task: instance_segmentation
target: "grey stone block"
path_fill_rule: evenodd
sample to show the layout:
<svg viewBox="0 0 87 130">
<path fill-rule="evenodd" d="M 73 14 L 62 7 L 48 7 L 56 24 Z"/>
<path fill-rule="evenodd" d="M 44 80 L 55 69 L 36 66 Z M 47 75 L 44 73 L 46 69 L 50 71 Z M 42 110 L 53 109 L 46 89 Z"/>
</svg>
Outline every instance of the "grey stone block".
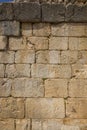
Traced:
<svg viewBox="0 0 87 130">
<path fill-rule="evenodd" d="M 2 21 L 4 22 L 0 22 L 0 35 L 13 36 L 19 36 L 20 34 L 20 23 L 15 21 L 11 22 L 12 21 Z"/>
<path fill-rule="evenodd" d="M 39 22 L 41 19 L 41 12 L 40 5 L 37 3 L 15 3 L 14 5 L 13 3 L 14 13 L 14 19 L 17 20 L 21 21 L 22 22 Z"/>
<path fill-rule="evenodd" d="M 66 9 L 65 21 L 70 22 L 87 22 L 87 5 L 80 6 L 78 5 L 68 5 Z"/>
<path fill-rule="evenodd" d="M 12 20 L 13 19 L 13 15 L 12 4 L 10 3 L 4 3 L 0 4 L 0 20 Z"/>
<path fill-rule="evenodd" d="M 63 22 L 64 21 L 65 13 L 66 8 L 65 8 L 64 4 L 42 4 L 42 21 L 45 22 L 55 22 L 53 23 L 58 22 Z"/>
</svg>

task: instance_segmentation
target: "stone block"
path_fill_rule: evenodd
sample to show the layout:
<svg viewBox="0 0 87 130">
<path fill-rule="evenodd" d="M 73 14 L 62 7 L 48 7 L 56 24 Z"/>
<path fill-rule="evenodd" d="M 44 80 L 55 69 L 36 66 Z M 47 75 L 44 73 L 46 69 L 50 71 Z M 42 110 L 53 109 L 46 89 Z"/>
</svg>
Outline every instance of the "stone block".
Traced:
<svg viewBox="0 0 87 130">
<path fill-rule="evenodd" d="M 43 80 L 39 79 L 25 78 L 17 78 L 13 80 L 12 89 L 12 95 L 15 97 L 43 97 L 44 95 L 44 91 Z"/>
<path fill-rule="evenodd" d="M 3 130 L 14 130 L 14 120 L 10 119 L 1 119 L 0 122 L 0 129 Z"/>
<path fill-rule="evenodd" d="M 63 22 L 65 18 L 65 12 L 66 8 L 65 8 L 64 4 L 42 4 L 42 21 L 45 22 L 55 22 L 53 23 L 59 22 Z"/>
<path fill-rule="evenodd" d="M 5 117 L 5 119 L 8 118 L 17 118 L 15 119 L 19 118 L 23 118 L 24 116 L 24 100 L 23 99 L 19 99 L 13 98 L 9 97 L 11 98 L 0 98 L 0 118 L 4 119 Z"/>
<path fill-rule="evenodd" d="M 77 63 L 80 64 L 87 64 L 87 51 L 79 51 L 78 55 L 78 59 Z"/>
<path fill-rule="evenodd" d="M 4 77 L 5 67 L 3 64 L 0 64 L 0 77 L 4 78 L 2 77 Z"/>
<path fill-rule="evenodd" d="M 45 80 L 45 97 L 67 97 L 68 95 L 67 89 L 68 85 L 68 80 L 66 79 L 47 79 L 49 80 Z"/>
<path fill-rule="evenodd" d="M 63 125 L 61 128 L 61 130 L 80 130 L 80 127 L 78 126 L 71 126 Z"/>
<path fill-rule="evenodd" d="M 67 50 L 68 48 L 68 38 L 67 37 L 61 38 L 63 37 L 51 37 L 49 40 L 49 49 L 52 50 Z"/>
<path fill-rule="evenodd" d="M 7 37 L 3 36 L 0 36 L 0 50 L 6 50 L 7 42 Z"/>
<path fill-rule="evenodd" d="M 32 24 L 30 23 L 22 23 L 22 35 L 25 36 L 29 36 L 27 37 L 32 36 Z"/>
<path fill-rule="evenodd" d="M 0 78 L 0 97 L 7 97 L 11 95 L 11 91 L 12 81 L 11 79 L 4 78 Z"/>
<path fill-rule="evenodd" d="M 27 51 L 29 50 L 23 51 L 25 50 L 21 51 L 17 51 L 15 55 L 15 63 L 34 63 L 35 61 L 35 52 L 32 50 Z"/>
<path fill-rule="evenodd" d="M 31 99 L 27 99 L 26 102 L 26 118 L 43 118 L 41 119 L 46 118 L 50 118 L 48 119 L 53 118 L 64 118 L 65 116 L 64 104 L 64 100 L 61 98 L 58 99 L 56 98 L 51 99 L 53 98 L 35 98 L 37 99 L 33 98 L 29 98 Z"/>
<path fill-rule="evenodd" d="M 30 65 L 28 64 L 10 64 L 6 65 L 6 67 L 5 76 L 10 78 L 21 77 L 30 77 Z"/>
<path fill-rule="evenodd" d="M 29 120 L 23 119 L 17 119 L 16 122 L 16 130 L 30 130 L 30 120 L 28 119 Z"/>
<path fill-rule="evenodd" d="M 0 35 L 11 36 L 19 36 L 20 34 L 20 23 L 16 21 L 11 22 L 13 21 L 2 21 L 4 22 L 0 22 Z"/>
</svg>

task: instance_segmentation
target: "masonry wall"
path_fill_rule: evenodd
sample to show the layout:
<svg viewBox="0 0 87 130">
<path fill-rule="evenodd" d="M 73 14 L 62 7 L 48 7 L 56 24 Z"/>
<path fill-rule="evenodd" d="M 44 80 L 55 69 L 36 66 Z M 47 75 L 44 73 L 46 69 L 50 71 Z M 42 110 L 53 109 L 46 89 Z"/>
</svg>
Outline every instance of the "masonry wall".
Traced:
<svg viewBox="0 0 87 130">
<path fill-rule="evenodd" d="M 9 3 L 5 4 L 1 4 L 0 7 L 0 130 L 87 130 L 87 4 L 82 5 L 70 5 L 66 6 L 63 4 L 49 4 L 25 3 Z"/>
</svg>

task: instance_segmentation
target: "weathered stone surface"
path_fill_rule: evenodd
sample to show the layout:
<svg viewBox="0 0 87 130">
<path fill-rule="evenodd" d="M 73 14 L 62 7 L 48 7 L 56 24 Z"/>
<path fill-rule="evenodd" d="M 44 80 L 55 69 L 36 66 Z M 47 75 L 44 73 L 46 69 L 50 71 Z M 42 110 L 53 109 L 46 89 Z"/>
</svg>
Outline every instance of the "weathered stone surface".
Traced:
<svg viewBox="0 0 87 130">
<path fill-rule="evenodd" d="M 53 98 L 38 98 L 40 99 L 36 98 L 37 99 L 33 98 L 29 98 L 31 99 L 27 99 L 26 102 L 26 117 L 29 118 L 64 118 L 65 116 L 64 104 L 64 100 L 61 98 L 58 99 L 56 98 L 51 99 Z"/>
<path fill-rule="evenodd" d="M 16 130 L 30 130 L 30 120 L 28 119 L 29 120 L 23 119 L 22 120 L 18 119 L 17 121 L 16 119 Z"/>
<path fill-rule="evenodd" d="M 65 18 L 65 12 L 66 8 L 65 8 L 64 4 L 43 4 L 42 7 L 42 21 L 45 22 L 55 22 L 53 23 L 59 22 L 63 22 Z"/>
<path fill-rule="evenodd" d="M 10 64 L 6 65 L 6 67 L 5 76 L 10 78 L 21 77 L 30 77 L 30 65 L 28 64 L 13 64 L 9 65 Z"/>
<path fill-rule="evenodd" d="M 2 120 L 1 118 L 0 123 L 0 129 L 3 130 L 14 130 L 14 120 L 10 119 L 4 119 Z"/>
<path fill-rule="evenodd" d="M 78 62 L 77 63 L 83 64 L 87 64 L 87 51 L 79 51 L 78 56 Z"/>
<path fill-rule="evenodd" d="M 36 63 L 47 63 L 56 64 L 60 63 L 60 52 L 58 51 L 37 51 L 36 56 Z"/>
<path fill-rule="evenodd" d="M 60 59 L 60 63 L 65 64 L 72 64 L 77 62 L 78 58 L 78 52 L 76 51 L 62 51 L 61 54 Z"/>
<path fill-rule="evenodd" d="M 85 79 L 71 79 L 69 85 L 69 96 L 72 97 L 87 97 L 87 80 Z"/>
<path fill-rule="evenodd" d="M 10 79 L 4 78 L 0 78 L 0 97 L 7 97 L 11 95 L 11 90 L 12 80 Z"/>
<path fill-rule="evenodd" d="M 69 21 L 76 22 L 87 22 L 87 5 L 82 6 L 74 5 L 70 4 L 72 5 L 68 5 L 66 9 L 65 21 L 71 22 Z"/>
<path fill-rule="evenodd" d="M 60 130 L 63 123 L 64 122 L 60 119 L 33 119 L 32 122 L 32 130 L 43 130 L 41 129 L 46 130 L 55 130 L 53 129 L 57 130 Z"/>
<path fill-rule="evenodd" d="M 32 24 L 30 23 L 22 23 L 22 35 L 25 36 L 29 36 L 27 37 L 32 36 Z"/>
<path fill-rule="evenodd" d="M 28 52 L 28 50 L 26 51 L 22 50 L 24 51 L 17 51 L 15 55 L 15 63 L 34 63 L 35 61 L 35 52 L 33 50 L 29 50 Z"/>
<path fill-rule="evenodd" d="M 36 36 L 49 36 L 51 32 L 50 25 L 49 23 L 37 23 L 33 24 L 33 35 Z"/>
<path fill-rule="evenodd" d="M 80 130 L 79 126 L 71 126 L 63 125 L 61 128 L 61 130 Z"/>
<path fill-rule="evenodd" d="M 4 4 L 0 4 L 0 18 L 1 22 L 3 20 L 12 20 L 13 18 L 13 13 L 12 4 L 10 3 L 2 3 Z"/>
<path fill-rule="evenodd" d="M 15 97 L 43 97 L 44 95 L 44 91 L 43 80 L 39 79 L 25 78 L 17 78 L 13 80 L 12 89 L 12 95 Z"/>
<path fill-rule="evenodd" d="M 13 21 L 2 21 L 4 22 L 0 22 L 0 35 L 13 36 L 19 36 L 20 34 L 20 26 L 19 22 L 15 21 L 11 22 Z"/>
<path fill-rule="evenodd" d="M 7 37 L 3 36 L 0 36 L 0 50 L 6 50 L 7 42 Z"/>
<path fill-rule="evenodd" d="M 52 50 L 67 50 L 68 48 L 68 38 L 66 37 L 61 38 L 63 37 L 51 37 L 49 40 L 49 49 Z"/>
<path fill-rule="evenodd" d="M 4 77 L 5 67 L 3 64 L 0 64 L 0 77 Z"/>
<path fill-rule="evenodd" d="M 14 52 L 12 51 L 3 51 L 5 52 L 0 52 L 0 63 L 14 63 Z"/>
<path fill-rule="evenodd" d="M 72 99 L 68 99 L 66 105 L 66 113 L 67 117 L 72 118 L 79 118 L 83 119 L 87 118 L 87 98 L 70 98 Z"/>
<path fill-rule="evenodd" d="M 45 80 L 45 97 L 67 97 L 68 95 L 67 89 L 68 85 L 68 80 L 66 79 L 47 79 L 49 80 Z"/>
<path fill-rule="evenodd" d="M 0 98 L 0 118 L 3 118 L 1 119 L 6 118 L 23 118 L 24 116 L 24 100 L 22 99 L 6 98 Z"/>
<path fill-rule="evenodd" d="M 31 73 L 32 77 L 47 78 L 70 78 L 71 76 L 71 69 L 70 65 L 51 65 L 37 64 L 33 64 L 31 67 Z"/>
<path fill-rule="evenodd" d="M 41 9 L 39 4 L 37 3 L 15 3 L 14 5 L 13 3 L 14 13 L 14 19 L 22 22 L 39 22 L 41 19 Z"/>
</svg>

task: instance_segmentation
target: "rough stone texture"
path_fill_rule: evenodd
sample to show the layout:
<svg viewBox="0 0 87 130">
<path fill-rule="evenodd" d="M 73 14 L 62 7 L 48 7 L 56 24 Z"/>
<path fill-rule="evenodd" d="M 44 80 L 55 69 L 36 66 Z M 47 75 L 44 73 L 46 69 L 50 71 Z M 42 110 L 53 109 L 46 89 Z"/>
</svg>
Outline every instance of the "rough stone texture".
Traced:
<svg viewBox="0 0 87 130">
<path fill-rule="evenodd" d="M 43 97 L 44 95 L 44 91 L 43 80 L 39 79 L 25 78 L 17 78 L 13 80 L 12 89 L 12 95 L 15 97 Z"/>
<path fill-rule="evenodd" d="M 22 77 L 30 77 L 30 65 L 28 64 L 9 64 L 11 65 L 6 65 L 6 67 L 5 76 L 9 78 Z"/>
<path fill-rule="evenodd" d="M 1 119 L 6 118 L 23 118 L 24 116 L 24 100 L 22 99 L 6 98 L 0 98 L 0 118 L 3 118 Z"/>
<path fill-rule="evenodd" d="M 70 78 L 71 76 L 71 69 L 70 65 L 51 65 L 37 64 L 33 64 L 31 67 L 31 73 L 32 77 L 47 78 Z"/>
<path fill-rule="evenodd" d="M 35 52 L 31 50 L 27 51 L 29 50 L 25 51 L 24 50 L 22 51 L 17 51 L 15 55 L 15 63 L 34 63 L 35 61 Z"/>
<path fill-rule="evenodd" d="M 47 79 L 49 80 L 45 80 L 45 97 L 67 97 L 68 94 L 67 90 L 68 84 L 68 80 L 66 79 Z"/>
<path fill-rule="evenodd" d="M 0 36 L 0 50 L 5 50 L 7 45 L 7 37 L 3 36 Z"/>
<path fill-rule="evenodd" d="M 0 77 L 4 78 L 2 77 L 4 77 L 5 66 L 2 64 L 0 64 Z"/>
<path fill-rule="evenodd" d="M 64 104 L 64 100 L 61 98 L 57 99 L 55 98 L 51 99 L 53 98 L 41 98 L 37 99 L 39 98 L 33 99 L 35 98 L 29 98 L 31 99 L 27 99 L 26 102 L 26 117 L 29 118 L 63 118 L 65 117 Z"/>
<path fill-rule="evenodd" d="M 14 13 L 14 17 L 16 21 L 17 20 L 24 22 L 28 22 L 26 21 L 31 22 L 39 22 L 41 19 L 41 12 L 40 5 L 37 3 L 15 3 L 17 4 L 13 4 Z"/>
<path fill-rule="evenodd" d="M 65 11 L 66 9 L 64 5 L 65 4 L 43 4 L 42 7 L 42 21 L 47 22 L 63 22 L 65 18 L 64 19 L 65 15 Z"/>
<path fill-rule="evenodd" d="M 87 80 L 85 79 L 71 79 L 69 85 L 69 96 L 72 97 L 87 97 Z"/>
<path fill-rule="evenodd" d="M 22 120 L 18 119 L 17 121 L 16 119 L 16 130 L 30 130 L 30 120 L 28 119 L 29 120 L 23 119 Z"/>
<path fill-rule="evenodd" d="M 14 130 L 15 126 L 14 128 L 14 120 L 10 119 L 2 119 L 4 120 L 0 120 L 0 129 L 3 130 Z"/>
<path fill-rule="evenodd" d="M 86 111 L 87 105 L 87 98 L 78 98 L 74 99 L 76 98 L 72 98 L 67 100 L 66 109 L 66 113 L 67 117 L 72 118 L 78 118 L 83 119 L 87 118 L 87 109 Z"/>
<path fill-rule="evenodd" d="M 10 79 L 4 78 L 0 78 L 0 97 L 7 97 L 11 95 L 11 86 L 12 80 Z"/>
<path fill-rule="evenodd" d="M 0 35 L 13 36 L 19 36 L 20 34 L 20 26 L 19 22 L 15 21 L 11 22 L 13 21 L 2 21 L 4 22 L 0 22 Z"/>
<path fill-rule="evenodd" d="M 79 51 L 78 56 L 78 62 L 77 63 L 83 64 L 87 64 L 87 51 Z"/>
<path fill-rule="evenodd" d="M 32 24 L 30 23 L 31 24 L 27 23 L 22 23 L 22 35 L 25 36 L 29 36 L 27 37 L 32 36 Z"/>
</svg>

